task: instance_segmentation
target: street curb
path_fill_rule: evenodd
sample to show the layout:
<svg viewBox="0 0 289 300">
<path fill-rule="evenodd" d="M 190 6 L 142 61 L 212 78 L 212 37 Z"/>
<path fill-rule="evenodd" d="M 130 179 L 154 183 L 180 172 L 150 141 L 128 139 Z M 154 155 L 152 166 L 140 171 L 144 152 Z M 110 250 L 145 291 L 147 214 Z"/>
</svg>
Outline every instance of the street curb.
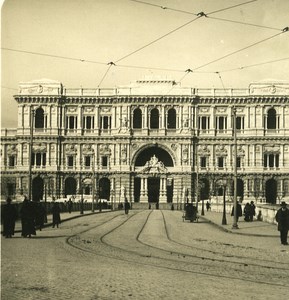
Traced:
<svg viewBox="0 0 289 300">
<path fill-rule="evenodd" d="M 217 224 L 214 222 L 206 218 L 207 217 L 200 216 L 199 218 L 203 219 L 210 223 L 211 225 L 215 226 L 224 231 L 228 233 L 235 234 L 250 236 L 263 237 L 271 237 L 269 238 L 275 237 L 273 238 L 280 237 L 276 234 L 277 235 L 267 235 L 252 233 L 237 232 L 239 229 L 232 230 L 225 228 L 221 225 Z"/>
</svg>

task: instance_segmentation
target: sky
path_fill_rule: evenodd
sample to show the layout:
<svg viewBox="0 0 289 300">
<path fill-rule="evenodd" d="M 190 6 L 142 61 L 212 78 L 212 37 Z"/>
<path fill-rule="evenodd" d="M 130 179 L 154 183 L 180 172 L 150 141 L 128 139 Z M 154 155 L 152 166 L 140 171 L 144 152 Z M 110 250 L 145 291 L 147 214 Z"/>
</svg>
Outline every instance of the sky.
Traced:
<svg viewBox="0 0 289 300">
<path fill-rule="evenodd" d="M 66 88 L 101 88 L 123 86 L 146 76 L 164 76 L 173 79 L 184 87 L 207 88 L 247 88 L 251 82 L 267 80 L 289 80 L 289 32 L 281 31 L 289 25 L 289 0 L 145 0 L 141 1 L 123 0 L 2 0 L 1 12 L 1 128 L 17 128 L 17 103 L 12 96 L 17 94 L 19 83 L 45 78 L 60 81 Z M 203 11 L 205 16 L 197 15 Z"/>
</svg>

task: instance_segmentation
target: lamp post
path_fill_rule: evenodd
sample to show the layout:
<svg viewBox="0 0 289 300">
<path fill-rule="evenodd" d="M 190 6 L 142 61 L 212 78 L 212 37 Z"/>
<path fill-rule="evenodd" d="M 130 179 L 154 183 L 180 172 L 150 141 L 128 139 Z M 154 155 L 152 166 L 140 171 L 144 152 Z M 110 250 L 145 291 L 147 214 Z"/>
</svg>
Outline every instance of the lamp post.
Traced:
<svg viewBox="0 0 289 300">
<path fill-rule="evenodd" d="M 236 125 L 236 107 L 233 107 L 233 124 L 234 142 L 234 161 L 233 159 L 234 167 L 234 217 L 233 222 L 232 229 L 237 229 L 239 228 L 237 222 L 237 144 Z"/>
<path fill-rule="evenodd" d="M 94 205 L 95 189 L 95 152 L 93 152 L 92 173 L 92 212 L 94 212 Z"/>
<path fill-rule="evenodd" d="M 227 225 L 226 214 L 226 182 L 227 181 L 223 180 L 223 210 L 222 225 Z"/>
<path fill-rule="evenodd" d="M 44 223 L 47 223 L 47 184 L 49 184 L 49 177 L 46 177 L 45 175 L 44 180 L 44 197 L 45 205 L 44 203 L 45 207 L 44 219 Z"/>
<path fill-rule="evenodd" d="M 29 153 L 29 168 L 28 185 L 28 199 L 31 200 L 32 194 L 32 160 L 33 142 L 33 135 L 34 119 L 35 111 L 32 107 L 30 117 L 31 117 L 30 122 L 30 136 Z"/>
<path fill-rule="evenodd" d="M 83 180 L 81 180 L 81 195 L 80 210 L 80 214 L 83 214 L 84 213 L 83 204 L 83 186 L 84 188 Z"/>
</svg>

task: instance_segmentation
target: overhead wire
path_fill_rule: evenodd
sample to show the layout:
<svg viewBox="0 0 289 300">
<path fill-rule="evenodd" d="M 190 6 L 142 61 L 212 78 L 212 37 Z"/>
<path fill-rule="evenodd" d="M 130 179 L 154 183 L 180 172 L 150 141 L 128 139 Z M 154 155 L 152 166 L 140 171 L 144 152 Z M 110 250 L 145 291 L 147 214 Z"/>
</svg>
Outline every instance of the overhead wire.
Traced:
<svg viewBox="0 0 289 300">
<path fill-rule="evenodd" d="M 209 65 L 214 63 L 231 56 L 235 54 L 250 48 L 257 45 L 274 38 L 284 33 L 283 31 L 277 34 L 272 35 L 266 38 L 256 42 L 252 44 L 237 50 L 227 54 L 223 56 L 213 60 L 209 62 L 199 66 L 193 69 L 194 71 Z"/>
<path fill-rule="evenodd" d="M 191 20 L 190 21 L 183 24 L 165 34 L 154 40 L 135 50 L 120 58 L 115 61 L 116 63 L 121 61 L 130 56 L 144 49 L 160 40 L 177 31 L 190 24 L 200 18 L 200 16 L 197 16 L 197 17 Z"/>
<path fill-rule="evenodd" d="M 259 0 L 251 0 L 249 1 L 237 4 L 232 6 L 217 10 L 207 13 L 206 12 L 207 17 L 208 15 L 224 11 L 230 9 L 245 5 L 246 4 L 247 4 L 258 1 Z"/>
<path fill-rule="evenodd" d="M 111 67 L 115 65 L 113 62 L 110 62 L 106 65 L 109 65 L 105 73 L 100 81 L 99 85 L 98 83 L 98 88 L 99 88 L 105 78 L 109 71 Z"/>
<path fill-rule="evenodd" d="M 29 54 L 43 56 L 51 57 L 56 58 L 70 60 L 83 62 L 99 64 L 103 65 L 107 65 L 105 64 L 107 63 L 101 62 L 90 60 L 85 59 L 81 58 L 74 58 L 66 56 L 62 56 L 50 54 L 45 53 L 35 52 L 24 50 L 9 48 L 5 47 L 1 47 L 2 50 L 12 51 L 17 52 Z"/>
<path fill-rule="evenodd" d="M 231 71 L 242 70 L 248 68 L 254 67 L 267 64 L 272 63 L 278 62 L 280 61 L 289 60 L 289 57 L 284 58 L 280 59 L 279 59 L 263 62 L 250 65 L 243 66 L 236 68 L 235 68 L 224 70 L 217 71 L 220 73 L 231 72 Z M 212 72 L 207 72 L 210 73 Z"/>
<path fill-rule="evenodd" d="M 179 30 L 195 21 L 200 18 L 203 17 L 207 17 L 207 13 L 206 15 L 204 12 L 200 12 L 196 14 L 194 13 L 192 14 L 198 16 L 194 19 L 182 25 L 152 41 L 139 48 L 116 60 L 115 61 L 116 63 L 125 59 L 149 46 Z M 212 12 L 209 14 L 217 13 L 215 12 L 223 11 L 234 8 L 235 7 L 247 4 L 253 2 L 258 1 L 256 0 L 251 0 L 247 2 L 246 2 L 236 5 L 218 10 L 218 11 Z M 134 0 L 130 0 L 130 1 L 139 3 L 156 7 L 164 9 L 168 9 L 168 7 L 165 7 L 157 5 L 142 1 Z"/>
<path fill-rule="evenodd" d="M 273 27 L 256 24 L 245 22 L 238 21 L 229 19 L 223 18 L 212 17 L 211 14 L 213 14 L 230 9 L 243 5 L 253 2 L 257 1 L 259 0 L 253 0 L 246 2 L 242 3 L 229 7 L 217 10 L 207 13 L 202 12 L 202 16 L 206 16 L 207 18 L 216 20 L 229 22 L 244 25 L 273 30 L 281 31 L 283 29 Z M 195 15 L 196 16 L 200 15 L 200 13 L 196 13 L 182 10 L 180 10 L 168 7 L 164 7 L 159 5 L 152 4 L 147 2 L 135 0 L 130 0 L 130 1 L 152 6 L 182 13 L 187 14 Z"/>
</svg>

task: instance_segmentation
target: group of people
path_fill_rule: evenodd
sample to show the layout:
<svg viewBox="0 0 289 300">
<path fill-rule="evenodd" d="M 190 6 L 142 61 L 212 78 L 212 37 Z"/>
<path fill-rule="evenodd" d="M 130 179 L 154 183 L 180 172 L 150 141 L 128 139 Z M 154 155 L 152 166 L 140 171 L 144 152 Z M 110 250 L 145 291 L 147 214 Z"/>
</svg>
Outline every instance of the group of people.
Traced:
<svg viewBox="0 0 289 300">
<path fill-rule="evenodd" d="M 21 208 L 19 212 L 21 219 L 21 225 L 22 227 L 21 236 L 25 238 L 31 238 L 32 235 L 36 235 L 36 231 L 37 229 L 41 231 L 44 225 L 47 221 L 47 216 L 45 207 L 39 202 L 33 202 L 29 200 L 25 197 L 22 204 Z M 12 204 L 12 199 L 8 197 L 6 201 L 6 205 L 3 206 L 1 210 L 1 217 L 3 225 L 3 235 L 7 238 L 11 238 L 15 233 L 15 223 L 18 217 L 18 212 L 16 206 Z M 61 222 L 60 213 L 60 208 L 58 203 L 54 202 L 51 209 L 52 217 L 52 225 L 53 229 L 56 225 L 58 227 Z"/>
<path fill-rule="evenodd" d="M 246 204 L 243 211 L 244 213 L 244 220 L 247 222 L 252 222 L 256 213 L 256 207 L 253 201 L 252 201 L 249 203 L 250 202 L 246 203 Z"/>
</svg>

